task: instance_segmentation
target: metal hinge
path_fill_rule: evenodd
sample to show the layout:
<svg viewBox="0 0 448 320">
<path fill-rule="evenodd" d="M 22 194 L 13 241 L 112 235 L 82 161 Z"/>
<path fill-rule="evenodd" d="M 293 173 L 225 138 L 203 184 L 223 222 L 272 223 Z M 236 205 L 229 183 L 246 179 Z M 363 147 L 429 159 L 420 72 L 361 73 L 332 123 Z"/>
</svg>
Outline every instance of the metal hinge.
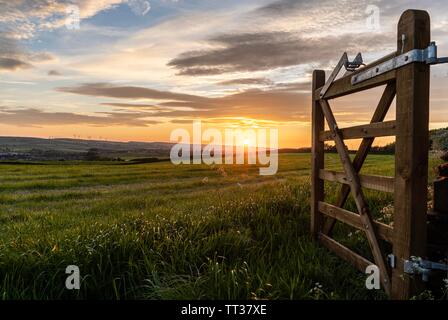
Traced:
<svg viewBox="0 0 448 320">
<path fill-rule="evenodd" d="M 413 256 L 408 260 L 404 260 L 404 272 L 411 275 L 415 275 L 417 274 L 422 276 L 422 280 L 426 282 L 429 280 L 429 276 L 432 270 L 437 270 L 448 271 L 448 264 L 438 263 L 422 259 L 422 258 Z"/>
<path fill-rule="evenodd" d="M 437 57 L 437 46 L 435 42 L 431 42 L 429 47 L 425 49 L 415 49 L 384 62 L 379 64 L 375 66 L 362 71 L 352 77 L 351 81 L 352 85 L 354 85 L 375 77 L 390 71 L 415 62 L 425 63 L 431 65 L 446 63 L 448 63 L 448 57 L 440 58 Z"/>
</svg>

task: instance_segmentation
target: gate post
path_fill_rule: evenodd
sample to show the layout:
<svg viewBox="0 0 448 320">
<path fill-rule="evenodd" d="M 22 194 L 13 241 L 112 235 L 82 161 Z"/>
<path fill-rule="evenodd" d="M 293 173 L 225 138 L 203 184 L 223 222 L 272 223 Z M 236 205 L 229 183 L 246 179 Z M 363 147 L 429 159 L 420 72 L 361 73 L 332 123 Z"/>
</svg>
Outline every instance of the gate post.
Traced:
<svg viewBox="0 0 448 320">
<path fill-rule="evenodd" d="M 319 178 L 319 171 L 324 168 L 324 142 L 319 139 L 320 132 L 324 130 L 325 123 L 323 111 L 319 101 L 314 98 L 314 92 L 325 84 L 325 71 L 321 70 L 313 70 L 312 87 L 312 165 L 311 188 L 311 231 L 313 238 L 317 240 L 318 235 L 322 228 L 323 217 L 318 208 L 318 202 L 324 200 L 324 181 Z"/>
<path fill-rule="evenodd" d="M 413 63 L 396 70 L 396 81 L 397 96 L 396 105 L 396 119 L 397 127 L 395 161 L 394 233 L 393 250 L 397 260 L 397 266 L 392 272 L 392 299 L 408 299 L 422 289 L 422 284 L 418 277 L 412 279 L 403 272 L 404 261 L 412 256 L 425 257 L 427 234 L 427 198 L 429 134 L 429 100 L 430 66 L 423 63 Z M 398 37 L 397 42 L 398 54 L 404 53 L 413 49 L 426 49 L 430 43 L 430 19 L 427 11 L 413 10 L 408 10 L 401 16 L 398 28 Z"/>
</svg>

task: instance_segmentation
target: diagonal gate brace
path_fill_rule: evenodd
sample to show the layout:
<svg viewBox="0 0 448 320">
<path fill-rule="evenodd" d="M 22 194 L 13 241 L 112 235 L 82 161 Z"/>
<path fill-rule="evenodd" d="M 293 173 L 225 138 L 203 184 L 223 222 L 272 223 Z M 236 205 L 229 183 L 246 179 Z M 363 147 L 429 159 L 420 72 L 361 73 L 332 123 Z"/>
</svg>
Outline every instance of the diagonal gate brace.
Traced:
<svg viewBox="0 0 448 320">
<path fill-rule="evenodd" d="M 389 275 L 387 271 L 386 263 L 379 245 L 378 239 L 366 200 L 365 199 L 358 174 L 353 166 L 347 149 L 344 142 L 329 104 L 326 100 L 321 99 L 320 102 L 324 115 L 333 134 L 337 150 L 344 168 L 345 173 L 362 222 L 366 231 L 366 235 L 376 264 L 380 270 L 382 283 L 387 294 L 390 294 L 390 282 Z"/>
</svg>

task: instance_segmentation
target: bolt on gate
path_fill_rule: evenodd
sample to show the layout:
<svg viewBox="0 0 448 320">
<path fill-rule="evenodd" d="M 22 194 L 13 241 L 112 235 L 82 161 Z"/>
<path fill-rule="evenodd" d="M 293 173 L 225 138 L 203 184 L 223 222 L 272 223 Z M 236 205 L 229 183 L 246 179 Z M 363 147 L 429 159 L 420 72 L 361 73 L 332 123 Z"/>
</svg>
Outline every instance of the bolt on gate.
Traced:
<svg viewBox="0 0 448 320">
<path fill-rule="evenodd" d="M 409 277 L 409 263 L 415 257 L 425 257 L 427 242 L 427 220 L 429 121 L 430 64 L 447 63 L 448 58 L 438 58 L 436 44 L 430 41 L 430 17 L 426 11 L 408 10 L 402 14 L 398 26 L 397 51 L 362 68 L 362 57 L 359 53 L 353 62 L 349 62 L 345 53 L 326 82 L 324 70 L 313 71 L 312 94 L 312 185 L 311 208 L 311 231 L 315 239 L 326 247 L 364 272 L 367 266 L 374 264 L 379 268 L 382 287 L 392 299 L 406 299 L 422 290 L 422 281 L 417 277 Z M 332 99 L 384 85 L 385 89 L 369 124 L 343 129 L 339 128 L 329 103 Z M 375 137 L 396 136 L 395 177 L 359 175 Z M 333 228 L 337 220 L 365 232 L 375 261 L 371 262 L 331 238 Z M 373 220 L 362 188 L 394 193 L 394 227 Z M 324 168 L 324 141 L 334 141 L 344 172 L 329 171 Z M 336 204 L 325 203 L 324 181 L 338 182 L 342 184 Z M 345 139 L 363 139 L 352 161 L 345 143 Z M 396 121 L 383 121 L 395 97 L 396 99 Z M 351 191 L 358 213 L 351 212 L 343 208 Z M 392 254 L 388 255 L 380 248 L 380 239 L 392 245 Z M 336 76 L 344 65 L 348 73 L 337 80 Z M 325 119 L 330 129 L 325 132 Z"/>
</svg>

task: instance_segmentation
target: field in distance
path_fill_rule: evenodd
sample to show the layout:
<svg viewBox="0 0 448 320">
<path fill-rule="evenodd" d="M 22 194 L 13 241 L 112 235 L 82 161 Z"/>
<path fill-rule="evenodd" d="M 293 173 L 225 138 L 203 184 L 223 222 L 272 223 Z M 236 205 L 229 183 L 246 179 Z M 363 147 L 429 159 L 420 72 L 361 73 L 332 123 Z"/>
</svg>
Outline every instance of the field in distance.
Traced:
<svg viewBox="0 0 448 320">
<path fill-rule="evenodd" d="M 368 291 L 365 287 L 365 276 L 309 239 L 310 154 L 281 154 L 278 175 L 259 177 L 257 166 L 195 165 L 175 166 L 168 162 L 130 165 L 94 162 L 0 165 L 0 298 L 5 299 L 48 299 L 69 298 L 126 299 L 384 299 L 382 291 Z M 369 257 L 368 249 L 363 235 L 344 226 L 336 229 L 336 237 L 346 245 Z M 392 175 L 394 170 L 393 156 L 373 155 L 368 157 L 363 173 Z M 392 195 L 375 192 L 367 192 L 374 215 L 387 224 L 388 216 L 383 209 L 392 203 Z M 69 291 L 65 287 L 65 268 L 69 265 L 79 265 L 82 281 L 80 290 Z M 328 154 L 326 160 L 327 169 L 340 169 L 338 155 Z M 334 201 L 339 186 L 330 183 L 326 185 L 329 201 Z M 431 168 L 438 161 L 432 160 Z M 349 201 L 348 208 L 355 208 Z"/>
</svg>

